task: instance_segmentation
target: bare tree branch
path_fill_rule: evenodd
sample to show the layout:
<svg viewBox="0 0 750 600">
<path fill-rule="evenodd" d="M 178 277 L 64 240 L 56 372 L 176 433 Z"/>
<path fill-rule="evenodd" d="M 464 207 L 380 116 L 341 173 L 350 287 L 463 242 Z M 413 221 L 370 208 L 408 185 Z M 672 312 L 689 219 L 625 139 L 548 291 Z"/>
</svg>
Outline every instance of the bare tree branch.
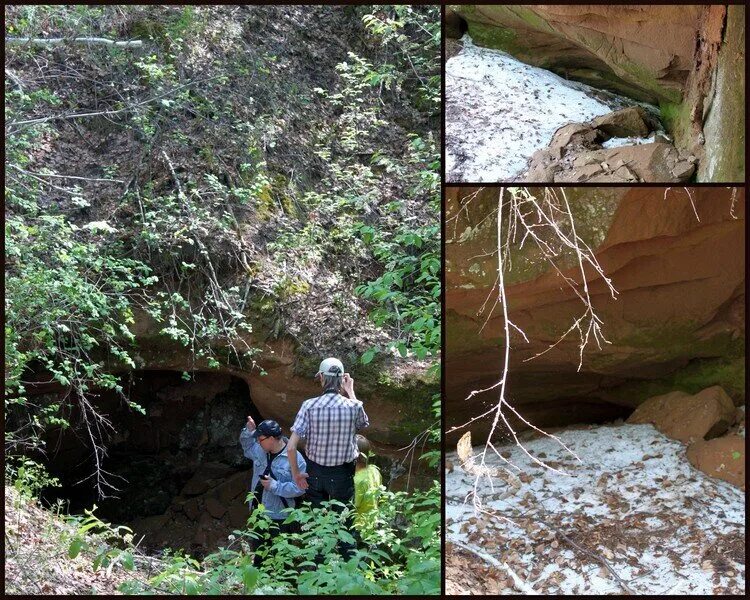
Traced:
<svg viewBox="0 0 750 600">
<path fill-rule="evenodd" d="M 54 46 L 66 43 L 72 43 L 92 45 L 105 45 L 117 47 L 142 47 L 143 43 L 141 40 L 116 41 L 105 38 L 95 37 L 55 38 L 30 38 L 6 37 L 5 40 L 6 45 L 27 45 Z"/>
</svg>

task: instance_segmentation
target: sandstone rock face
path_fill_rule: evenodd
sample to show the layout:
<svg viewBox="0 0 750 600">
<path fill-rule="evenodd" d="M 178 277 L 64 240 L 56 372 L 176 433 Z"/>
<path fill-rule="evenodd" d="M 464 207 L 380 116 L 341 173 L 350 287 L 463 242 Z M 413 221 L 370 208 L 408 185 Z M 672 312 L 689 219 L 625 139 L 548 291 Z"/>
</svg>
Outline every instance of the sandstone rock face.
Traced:
<svg viewBox="0 0 750 600">
<path fill-rule="evenodd" d="M 725 433 L 734 422 L 735 410 L 733 402 L 720 386 L 713 386 L 693 395 L 678 391 L 650 398 L 638 406 L 628 419 L 628 423 L 638 424 L 651 423 L 660 431 L 669 437 L 689 444 L 694 441 L 713 438 Z"/>
<path fill-rule="evenodd" d="M 693 443 L 687 448 L 687 458 L 694 467 L 712 477 L 724 480 L 743 489 L 745 488 L 745 438 L 737 436 L 727 436 L 706 441 L 700 440 Z"/>
<path fill-rule="evenodd" d="M 689 72 L 693 65 L 693 57 L 702 11 L 701 6 L 601 5 L 457 5 L 452 8 L 468 23 L 468 32 L 477 44 L 502 49 L 528 63 L 547 68 L 597 87 L 606 88 L 654 103 L 660 100 L 679 101 Z"/>
<path fill-rule="evenodd" d="M 745 87 L 745 6 L 732 5 L 727 7 L 727 16 L 723 44 L 718 52 L 716 72 L 712 87 L 703 103 L 704 108 L 707 112 L 703 129 L 705 156 L 698 173 L 697 181 L 745 181 L 745 112 L 746 108 Z"/>
<path fill-rule="evenodd" d="M 455 5 L 451 13 L 465 20 L 465 27 L 453 22 L 449 34 L 457 35 L 466 28 L 476 44 L 503 50 L 527 63 L 552 70 L 562 76 L 659 105 L 662 119 L 678 150 L 686 156 L 697 157 L 697 181 L 744 182 L 745 88 L 745 7 L 740 5 L 595 5 Z"/>
<path fill-rule="evenodd" d="M 744 397 L 745 210 L 743 189 L 665 188 L 568 188 L 565 192 L 575 215 L 577 232 L 594 250 L 599 262 L 619 293 L 613 301 L 603 281 L 587 270 L 588 289 L 609 344 L 587 346 L 579 372 L 579 339 L 570 335 L 548 352 L 531 359 L 554 344 L 580 314 L 580 302 L 530 243 L 511 253 L 513 267 L 505 279 L 510 319 L 527 333 L 528 345 L 519 335 L 511 337 L 509 393 L 520 412 L 538 426 L 558 426 L 575 409 L 579 421 L 585 421 L 586 406 L 634 408 L 649 397 L 680 389 L 692 394 L 719 384 L 736 403 Z M 495 399 L 494 391 L 466 398 L 472 391 L 487 388 L 499 380 L 504 346 L 501 311 L 493 305 L 497 263 L 496 218 L 498 189 L 450 188 L 446 189 L 446 303 L 445 406 L 448 430 L 487 410 Z M 488 430 L 490 422 L 477 420 L 470 429 L 477 437 Z M 562 268 L 562 275 L 579 279 L 580 271 L 568 262 Z M 446 438 L 449 443 L 458 436 L 455 432 Z"/>
<path fill-rule="evenodd" d="M 286 431 L 291 426 L 303 401 L 320 394 L 320 386 L 312 379 L 320 359 L 316 357 L 308 359 L 303 372 L 299 354 L 293 343 L 286 339 L 262 342 L 248 338 L 248 345 L 263 348 L 262 358 L 257 359 L 265 374 L 261 375 L 260 369 L 244 370 L 226 368 L 210 369 L 204 359 L 190 355 L 189 349 L 171 344 L 157 335 L 159 329 L 147 315 L 139 315 L 132 330 L 138 339 L 139 350 L 135 362 L 143 369 L 181 372 L 188 370 L 209 379 L 213 375 L 225 378 L 227 383 L 233 377 L 245 382 L 248 388 L 247 401 L 253 404 L 264 418 L 274 418 Z M 426 401 L 417 403 L 407 401 L 415 394 L 427 399 L 439 390 L 439 380 L 425 376 L 428 362 L 412 361 L 411 365 L 397 367 L 370 364 L 369 369 L 357 364 L 355 357 L 345 357 L 344 363 L 355 379 L 358 398 L 364 401 L 370 421 L 368 437 L 392 450 L 402 447 L 431 423 L 430 403 Z M 234 451 L 236 421 L 229 422 L 229 414 L 247 414 L 241 400 L 234 395 L 226 395 L 223 390 L 196 389 L 195 394 L 188 394 L 188 401 L 203 404 L 206 396 L 221 396 L 223 407 L 199 418 L 200 422 L 190 439 L 191 443 L 199 443 L 201 434 L 207 436 L 211 442 L 218 439 L 228 450 L 217 452 L 215 459 L 226 462 L 236 455 Z"/>
<path fill-rule="evenodd" d="M 148 534 L 144 544 L 154 548 L 166 546 L 190 548 L 194 543 L 205 549 L 212 549 L 248 516 L 245 500 L 252 473 L 250 461 L 243 456 L 238 437 L 249 413 L 258 422 L 265 418 L 277 418 L 287 431 L 302 401 L 319 391 L 310 377 L 301 377 L 277 362 L 271 380 L 251 388 L 243 379 L 222 373 L 193 372 L 187 381 L 174 371 L 138 371 L 128 379 L 128 392 L 146 411 L 145 416 L 130 409 L 113 393 L 98 395 L 98 407 L 113 423 L 116 433 L 110 440 L 105 468 L 118 478 L 119 498 L 81 500 L 85 508 L 96 500 L 101 516 L 113 522 L 129 524 L 136 533 Z M 431 386 L 416 379 L 404 384 L 403 373 L 389 371 L 381 374 L 375 373 L 357 389 L 375 429 L 386 428 L 383 438 L 394 445 L 411 438 L 412 428 L 421 431 L 425 415 L 402 396 L 417 397 Z M 61 451 L 50 453 L 51 469 L 65 483 L 79 481 L 81 466 L 92 454 L 81 439 L 69 430 L 50 433 L 47 440 L 51 448 L 59 447 Z M 406 451 L 398 451 L 368 430 L 367 434 L 385 472 L 393 461 L 402 459 Z M 420 463 L 413 469 L 411 483 L 424 484 L 434 478 Z M 153 515 L 166 520 L 163 527 L 155 527 Z M 394 480 L 392 484 L 396 490 L 405 477 Z"/>
</svg>

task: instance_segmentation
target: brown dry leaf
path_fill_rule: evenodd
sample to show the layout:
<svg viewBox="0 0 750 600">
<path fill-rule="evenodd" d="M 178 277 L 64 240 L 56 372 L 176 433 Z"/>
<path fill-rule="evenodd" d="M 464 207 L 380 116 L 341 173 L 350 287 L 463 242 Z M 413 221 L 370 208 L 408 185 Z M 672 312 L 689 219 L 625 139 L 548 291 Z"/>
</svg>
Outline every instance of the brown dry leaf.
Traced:
<svg viewBox="0 0 750 600">
<path fill-rule="evenodd" d="M 459 440 L 457 444 L 457 453 L 463 464 L 462 466 L 466 469 L 466 464 L 473 459 L 473 449 L 471 443 L 471 432 L 469 431 L 464 434 Z"/>
</svg>

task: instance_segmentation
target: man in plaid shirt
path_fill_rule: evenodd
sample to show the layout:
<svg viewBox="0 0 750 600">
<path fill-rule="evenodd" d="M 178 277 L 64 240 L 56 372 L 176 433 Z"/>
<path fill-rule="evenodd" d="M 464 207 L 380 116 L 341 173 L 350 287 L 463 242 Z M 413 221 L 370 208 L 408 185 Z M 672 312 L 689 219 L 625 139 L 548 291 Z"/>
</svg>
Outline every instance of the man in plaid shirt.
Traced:
<svg viewBox="0 0 750 600">
<path fill-rule="evenodd" d="M 322 361 L 316 376 L 324 390 L 320 396 L 306 400 L 302 405 L 291 429 L 292 433 L 287 448 L 292 475 L 299 488 L 306 491 L 306 498 L 314 507 L 326 500 L 334 499 L 346 504 L 352 502 L 354 491 L 354 475 L 358 449 L 356 441 L 356 432 L 368 426 L 369 422 L 361 401 L 357 400 L 354 390 L 354 380 L 344 371 L 343 364 L 337 358 L 328 358 Z M 296 451 L 300 438 L 306 438 L 307 473 L 299 473 Z"/>
</svg>

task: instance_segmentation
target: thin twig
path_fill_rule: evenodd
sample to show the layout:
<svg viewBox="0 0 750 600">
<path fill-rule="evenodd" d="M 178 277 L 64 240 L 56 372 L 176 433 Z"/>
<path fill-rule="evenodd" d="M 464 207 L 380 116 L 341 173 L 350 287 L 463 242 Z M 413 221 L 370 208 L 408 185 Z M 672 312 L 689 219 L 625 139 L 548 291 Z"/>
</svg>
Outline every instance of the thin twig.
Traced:
<svg viewBox="0 0 750 600">
<path fill-rule="evenodd" d="M 488 554 L 472 548 L 462 543 L 452 540 L 450 543 L 470 552 L 499 569 L 501 568 L 505 570 L 511 578 L 514 583 L 514 587 L 519 591 L 527 595 L 536 595 L 537 593 L 532 586 L 522 580 L 511 568 L 506 562 L 501 562 L 495 558 Z"/>
</svg>

